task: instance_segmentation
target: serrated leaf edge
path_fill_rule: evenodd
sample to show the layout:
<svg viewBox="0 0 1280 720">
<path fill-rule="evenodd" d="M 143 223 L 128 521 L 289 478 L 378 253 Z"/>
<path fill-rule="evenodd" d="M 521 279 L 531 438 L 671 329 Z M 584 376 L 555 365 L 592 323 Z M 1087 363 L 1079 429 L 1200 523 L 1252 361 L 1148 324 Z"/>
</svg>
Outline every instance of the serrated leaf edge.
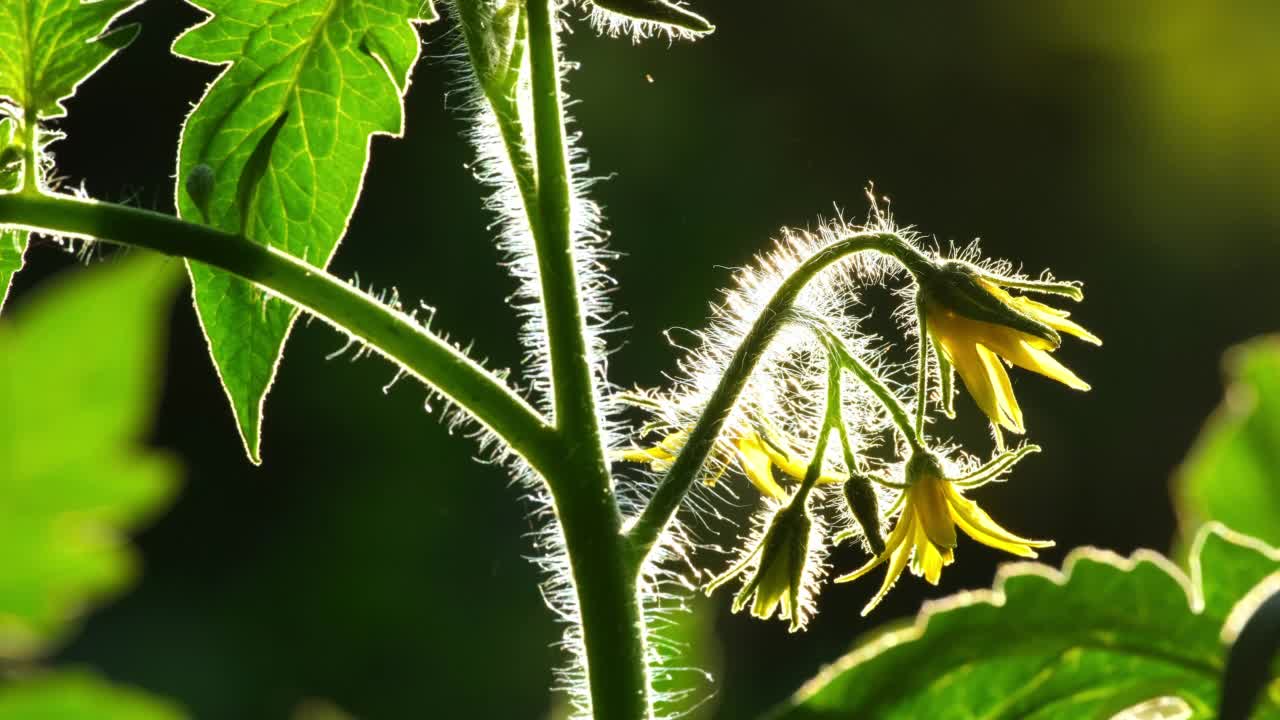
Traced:
<svg viewBox="0 0 1280 720">
<path fill-rule="evenodd" d="M 796 691 L 784 706 L 799 706 L 829 684 L 837 676 L 896 646 L 920 639 L 926 633 L 931 616 L 978 604 L 988 604 L 1000 608 L 1006 603 L 1005 584 L 1012 578 L 1034 575 L 1042 577 L 1060 586 L 1068 584 L 1076 564 L 1087 561 L 1110 565 L 1124 572 L 1131 572 L 1142 563 L 1151 563 L 1165 571 L 1185 592 L 1191 612 L 1198 615 L 1204 610 L 1203 577 L 1200 558 L 1204 545 L 1213 534 L 1234 544 L 1256 551 L 1270 559 L 1280 563 L 1280 548 L 1275 548 L 1256 538 L 1236 532 L 1215 521 L 1201 526 L 1192 545 L 1189 575 L 1164 555 L 1149 549 L 1139 549 L 1127 558 L 1109 550 L 1088 546 L 1073 549 L 1066 557 L 1061 570 L 1042 563 L 1022 561 L 1002 564 L 998 569 L 992 588 L 966 591 L 939 599 L 925 601 L 914 622 L 903 628 L 885 633 L 865 645 L 850 652 L 824 668 Z"/>
<path fill-rule="evenodd" d="M 36 121 L 63 118 L 68 114 L 62 103 L 75 95 L 81 85 L 95 74 L 120 51 L 124 49 L 124 45 L 110 53 L 97 65 L 85 74 L 76 82 L 72 86 L 68 94 L 60 98 L 55 99 L 53 104 L 58 108 L 57 112 L 50 114 L 43 114 L 36 110 Z M 136 24 L 124 25 L 117 27 L 112 27 L 119 17 L 141 4 L 144 0 L 132 0 L 117 12 L 110 16 L 103 26 L 103 31 L 86 42 L 96 42 L 108 35 L 126 30 L 131 27 L 136 27 Z M 81 4 L 85 4 L 82 0 Z"/>
<path fill-rule="evenodd" d="M 199 328 L 220 386 L 228 401 L 237 433 L 248 458 L 254 466 L 262 465 L 261 448 L 265 402 L 274 385 L 285 350 L 300 312 L 309 310 L 275 294 L 268 288 L 255 284 L 264 294 L 263 303 L 274 297 L 291 305 L 295 311 L 286 326 L 280 349 L 270 369 L 266 386 L 257 403 L 257 432 L 251 443 L 238 416 L 235 402 L 218 363 L 214 360 L 213 345 L 195 297 L 195 278 L 188 261 L 186 267 L 191 286 L 191 302 L 197 316 Z M 413 73 L 409 71 L 402 89 L 386 60 L 376 53 L 369 53 L 383 69 L 392 85 L 399 90 L 401 109 L 400 126 L 395 132 L 373 131 L 367 137 L 364 150 L 364 161 L 357 184 L 356 201 L 344 219 L 339 235 L 332 249 L 319 268 L 326 269 L 336 255 L 346 235 L 363 191 L 369 165 L 372 159 L 372 145 L 374 136 L 385 136 L 399 139 L 404 137 L 406 123 L 404 105 L 404 98 L 412 85 Z M 170 54 L 185 60 L 222 68 L 217 77 L 208 84 L 204 93 L 192 106 L 181 126 L 184 130 L 192 114 L 196 112 L 212 89 L 234 65 L 236 61 L 213 62 L 181 53 L 176 48 L 182 39 L 211 22 L 217 17 L 216 13 L 197 4 L 197 0 L 183 0 L 186 4 L 207 15 L 204 19 L 180 33 L 170 45 Z M 406 17 L 404 21 L 416 26 L 428 24 L 438 19 L 438 15 L 432 18 Z M 174 188 L 174 205 L 179 208 L 184 183 L 179 179 Z M 422 42 L 420 37 L 410 68 L 416 66 L 422 56 Z M 185 133 L 180 133 L 175 161 L 180 163 Z M 284 250 L 268 245 L 270 249 L 287 254 Z M 305 262 L 312 262 L 306 258 L 299 258 Z"/>
</svg>

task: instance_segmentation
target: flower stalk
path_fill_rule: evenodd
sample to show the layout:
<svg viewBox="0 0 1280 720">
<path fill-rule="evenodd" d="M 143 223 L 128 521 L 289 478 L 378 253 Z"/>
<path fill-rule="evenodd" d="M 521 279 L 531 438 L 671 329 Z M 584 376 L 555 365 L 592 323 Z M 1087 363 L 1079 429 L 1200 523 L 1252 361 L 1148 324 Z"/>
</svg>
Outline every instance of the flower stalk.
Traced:
<svg viewBox="0 0 1280 720">
<path fill-rule="evenodd" d="M 760 359 L 785 323 L 796 319 L 793 307 L 801 291 L 819 273 L 835 263 L 856 254 L 871 251 L 893 258 L 912 271 L 930 263 L 928 259 L 896 233 L 887 231 L 870 231 L 855 234 L 825 247 L 809 258 L 779 287 L 747 333 L 728 364 L 729 369 L 717 385 L 683 447 L 660 482 L 654 494 L 628 531 L 636 567 L 640 566 L 674 515 L 680 503 L 700 472 L 733 407 Z M 891 391 L 853 357 L 846 357 L 844 364 L 885 401 L 896 404 L 895 421 L 911 441 L 914 436 L 910 422 Z"/>
</svg>

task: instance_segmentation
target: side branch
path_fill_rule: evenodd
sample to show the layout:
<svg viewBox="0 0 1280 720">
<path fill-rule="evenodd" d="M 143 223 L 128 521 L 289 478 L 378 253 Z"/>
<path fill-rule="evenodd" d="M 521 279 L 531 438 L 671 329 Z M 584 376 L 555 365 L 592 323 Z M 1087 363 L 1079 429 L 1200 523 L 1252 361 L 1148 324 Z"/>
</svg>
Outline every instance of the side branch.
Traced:
<svg viewBox="0 0 1280 720">
<path fill-rule="evenodd" d="M 827 246 L 803 263 L 778 289 L 741 343 L 684 445 L 648 503 L 628 530 L 636 572 L 670 521 L 704 464 L 733 407 L 760 359 L 780 329 L 790 318 L 791 310 L 802 289 L 820 272 L 839 260 L 864 251 L 875 251 L 895 258 L 914 274 L 929 260 L 896 234 L 887 232 L 870 232 L 857 234 Z"/>
<path fill-rule="evenodd" d="M 251 242 L 245 238 L 155 212 L 55 195 L 0 194 L 0 225 L 17 225 L 31 230 L 94 238 L 203 262 L 243 277 L 364 341 L 443 394 L 491 430 L 539 471 L 551 466 L 560 452 L 560 442 L 544 419 L 503 382 L 448 343 L 426 331 L 404 313 L 386 307 L 332 275 L 280 251 Z"/>
</svg>

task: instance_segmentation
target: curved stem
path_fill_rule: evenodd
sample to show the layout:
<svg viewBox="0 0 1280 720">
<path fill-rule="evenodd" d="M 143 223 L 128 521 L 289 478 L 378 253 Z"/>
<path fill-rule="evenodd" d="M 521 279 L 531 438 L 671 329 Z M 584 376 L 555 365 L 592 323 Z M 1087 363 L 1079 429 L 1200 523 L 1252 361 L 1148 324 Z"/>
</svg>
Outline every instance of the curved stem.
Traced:
<svg viewBox="0 0 1280 720">
<path fill-rule="evenodd" d="M 834 358 L 829 358 L 829 363 L 826 408 L 811 460 L 807 468 L 801 484 L 791 501 L 792 504 L 799 503 L 802 508 L 812 488 L 816 485 L 821 473 L 831 432 L 838 430 L 844 438 L 844 429 L 841 387 L 841 364 Z M 850 466 L 847 471 L 852 474 L 856 470 Z"/>
<path fill-rule="evenodd" d="M 924 447 L 923 438 L 916 432 L 902 403 L 882 379 L 838 342 L 835 346 L 841 357 L 843 366 L 849 370 L 878 398 L 889 413 L 895 424 L 914 452 Z"/>
<path fill-rule="evenodd" d="M 9 194 L 0 194 L 0 225 L 15 225 L 37 231 L 94 238 L 195 260 L 232 272 L 297 305 L 362 340 L 444 395 L 501 438 L 539 471 L 554 464 L 563 445 L 540 415 L 500 380 L 445 341 L 424 330 L 406 314 L 387 307 L 332 275 L 282 252 L 218 230 L 150 211 L 56 195 Z"/>
<path fill-rule="evenodd" d="M 831 358 L 838 362 L 839 367 L 851 371 L 877 398 L 889 413 L 895 425 L 907 441 L 913 451 L 923 449 L 924 439 L 917 427 L 912 425 L 907 412 L 901 401 L 875 372 L 848 350 L 842 339 L 829 328 L 821 319 L 800 311 L 795 311 L 796 317 L 811 329 L 819 342 L 823 344 Z"/>
<path fill-rule="evenodd" d="M 757 363 L 788 318 L 789 313 L 802 289 L 817 274 L 839 260 L 864 251 L 875 251 L 893 257 L 915 274 L 922 264 L 931 262 L 897 234 L 886 232 L 867 232 L 857 234 L 827 246 L 805 261 L 777 290 L 742 341 L 679 454 L 655 491 L 653 496 L 628 532 L 637 571 L 674 515 L 682 499 L 696 478 Z M 910 436 L 909 420 L 905 426 Z"/>
</svg>

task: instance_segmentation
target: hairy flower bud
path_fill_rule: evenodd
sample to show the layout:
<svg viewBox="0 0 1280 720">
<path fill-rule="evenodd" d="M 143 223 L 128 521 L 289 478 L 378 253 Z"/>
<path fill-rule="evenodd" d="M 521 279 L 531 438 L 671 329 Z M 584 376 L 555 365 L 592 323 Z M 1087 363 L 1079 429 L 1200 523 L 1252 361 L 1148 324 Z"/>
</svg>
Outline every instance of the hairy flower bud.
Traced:
<svg viewBox="0 0 1280 720">
<path fill-rule="evenodd" d="M 750 614 L 760 619 L 770 619 L 776 610 L 780 618 L 790 621 L 789 629 L 793 632 L 802 628 L 807 619 L 805 591 L 811 564 L 816 562 L 810 556 L 810 539 L 814 523 L 803 502 L 792 502 L 777 510 L 767 522 L 762 538 L 736 565 L 707 585 L 706 592 L 710 594 L 730 579 L 745 573 L 750 575 L 735 597 L 732 607 L 735 613 L 750 604 Z"/>
<path fill-rule="evenodd" d="M 875 555 L 885 551 L 885 542 L 882 533 L 878 498 L 870 479 L 854 472 L 843 485 L 843 494 L 852 515 L 861 528 L 871 550 Z"/>
</svg>

